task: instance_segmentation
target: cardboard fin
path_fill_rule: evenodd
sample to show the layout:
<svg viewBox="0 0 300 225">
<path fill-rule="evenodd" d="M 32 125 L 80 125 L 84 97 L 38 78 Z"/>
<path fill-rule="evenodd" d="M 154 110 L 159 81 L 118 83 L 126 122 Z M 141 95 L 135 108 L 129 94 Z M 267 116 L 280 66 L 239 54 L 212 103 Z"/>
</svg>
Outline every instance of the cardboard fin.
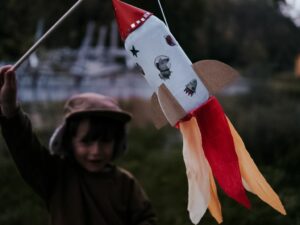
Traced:
<svg viewBox="0 0 300 225">
<path fill-rule="evenodd" d="M 173 126 L 175 126 L 177 122 L 181 119 L 187 114 L 183 108 L 175 98 L 169 90 L 165 85 L 166 84 L 163 84 L 159 87 L 158 92 L 158 98 L 161 108 L 164 113 L 165 116 L 169 123 Z"/>
<path fill-rule="evenodd" d="M 228 65 L 222 62 L 215 60 L 202 60 L 193 64 L 193 68 L 198 76 L 202 81 L 211 94 L 214 94 L 218 92 L 225 87 L 230 84 L 238 78 L 239 74 L 235 69 Z"/>
<path fill-rule="evenodd" d="M 154 124 L 157 129 L 159 129 L 166 125 L 168 122 L 160 106 L 157 94 L 155 93 L 154 93 L 151 98 L 151 103 L 152 119 Z"/>
</svg>

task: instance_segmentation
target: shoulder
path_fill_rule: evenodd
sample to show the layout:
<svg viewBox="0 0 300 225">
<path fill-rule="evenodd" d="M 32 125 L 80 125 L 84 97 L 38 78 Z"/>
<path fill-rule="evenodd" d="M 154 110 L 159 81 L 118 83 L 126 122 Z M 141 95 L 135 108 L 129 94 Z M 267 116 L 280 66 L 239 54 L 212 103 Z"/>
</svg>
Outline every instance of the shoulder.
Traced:
<svg viewBox="0 0 300 225">
<path fill-rule="evenodd" d="M 116 167 L 116 171 L 117 175 L 118 176 L 122 177 L 126 179 L 126 178 L 130 180 L 134 180 L 132 181 L 136 180 L 133 174 L 127 170 L 123 168 L 119 167 Z"/>
<path fill-rule="evenodd" d="M 132 187 L 139 187 L 141 186 L 139 181 L 137 179 L 132 173 L 125 169 L 120 167 L 116 167 L 116 179 L 120 181 L 125 185 L 128 185 Z"/>
<path fill-rule="evenodd" d="M 118 183 L 120 183 L 124 190 L 128 190 L 126 192 L 133 194 L 131 197 L 134 198 L 147 198 L 145 193 L 141 184 L 133 174 L 124 168 L 116 167 L 116 171 Z"/>
</svg>

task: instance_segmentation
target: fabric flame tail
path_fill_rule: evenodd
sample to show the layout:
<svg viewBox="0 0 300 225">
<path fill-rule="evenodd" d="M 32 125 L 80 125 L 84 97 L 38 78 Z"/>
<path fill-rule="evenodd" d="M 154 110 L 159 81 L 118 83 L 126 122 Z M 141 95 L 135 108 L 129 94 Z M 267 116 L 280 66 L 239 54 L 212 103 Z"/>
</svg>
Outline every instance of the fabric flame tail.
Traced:
<svg viewBox="0 0 300 225">
<path fill-rule="evenodd" d="M 244 143 L 231 123 L 224 113 L 222 108 L 215 97 L 211 97 L 207 102 L 191 112 L 182 120 L 177 125 L 182 133 L 183 141 L 183 155 L 187 173 L 189 190 L 188 209 L 191 220 L 194 224 L 198 223 L 208 208 L 218 223 L 222 223 L 222 218 L 221 205 L 218 198 L 216 186 L 214 177 L 223 191 L 230 197 L 247 208 L 250 208 L 250 202 L 246 194 L 245 189 L 255 194 L 265 202 L 285 216 L 285 210 L 279 198 L 261 174 L 245 147 Z"/>
</svg>

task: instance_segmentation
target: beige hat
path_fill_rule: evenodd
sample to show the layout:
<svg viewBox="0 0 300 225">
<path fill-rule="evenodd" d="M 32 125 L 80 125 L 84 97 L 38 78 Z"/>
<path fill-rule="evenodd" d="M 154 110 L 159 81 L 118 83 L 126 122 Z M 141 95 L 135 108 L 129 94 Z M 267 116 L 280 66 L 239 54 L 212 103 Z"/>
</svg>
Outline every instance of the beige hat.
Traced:
<svg viewBox="0 0 300 225">
<path fill-rule="evenodd" d="M 77 115 L 95 115 L 115 119 L 125 123 L 129 122 L 131 120 L 131 116 L 129 112 L 124 111 L 119 107 L 117 102 L 114 98 L 94 93 L 86 93 L 82 94 L 75 95 L 68 100 L 65 104 L 64 109 L 64 120 L 62 124 L 56 129 L 50 139 L 49 143 L 49 147 L 50 153 L 54 155 L 58 155 L 63 157 L 65 155 L 65 151 L 62 147 L 62 140 L 66 125 L 68 119 Z"/>
</svg>

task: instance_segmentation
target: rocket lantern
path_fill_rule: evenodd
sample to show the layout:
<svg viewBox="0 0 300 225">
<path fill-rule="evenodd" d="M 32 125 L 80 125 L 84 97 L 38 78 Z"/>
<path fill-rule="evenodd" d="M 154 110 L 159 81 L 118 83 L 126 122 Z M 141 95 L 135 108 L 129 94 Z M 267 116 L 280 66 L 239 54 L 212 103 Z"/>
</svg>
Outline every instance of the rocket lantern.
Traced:
<svg viewBox="0 0 300 225">
<path fill-rule="evenodd" d="M 250 204 L 245 189 L 253 193 L 282 214 L 287 214 L 279 198 L 261 174 L 247 151 L 242 140 L 225 114 L 221 106 L 213 94 L 235 78 L 238 74 L 233 68 L 221 62 L 214 60 L 203 60 L 193 64 L 184 52 L 172 34 L 162 21 L 150 13 L 118 0 L 112 0 L 121 38 L 125 43 L 125 49 L 142 71 L 145 78 L 153 90 L 152 103 L 154 114 L 154 122 L 158 128 L 168 123 L 179 128 L 183 138 L 183 154 L 186 167 L 189 188 L 188 203 L 188 209 L 191 220 L 194 224 L 198 223 L 208 208 L 215 219 L 221 224 L 222 220 L 221 205 L 218 198 L 215 180 L 226 194 L 244 206 L 250 209 Z"/>
</svg>

